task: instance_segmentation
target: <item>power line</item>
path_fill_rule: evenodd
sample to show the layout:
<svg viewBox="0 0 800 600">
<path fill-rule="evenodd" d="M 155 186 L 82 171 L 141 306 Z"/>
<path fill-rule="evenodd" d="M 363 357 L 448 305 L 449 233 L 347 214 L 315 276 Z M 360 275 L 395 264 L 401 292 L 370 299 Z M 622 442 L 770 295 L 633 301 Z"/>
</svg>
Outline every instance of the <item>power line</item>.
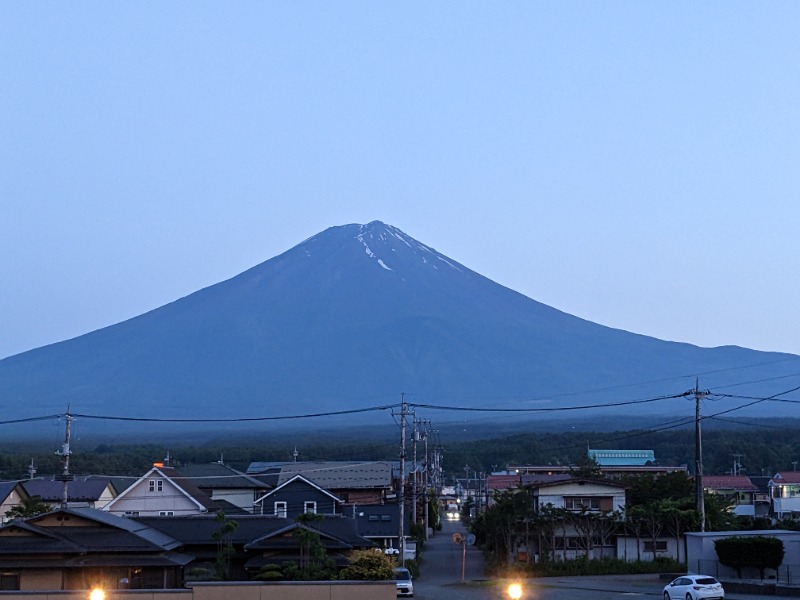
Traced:
<svg viewBox="0 0 800 600">
<path fill-rule="evenodd" d="M 604 403 L 599 404 L 564 407 L 514 408 L 485 408 L 465 407 L 412 403 L 408 403 L 408 406 L 438 410 L 469 412 L 491 412 L 524 413 L 556 412 L 603 408 L 649 403 L 665 400 L 678 398 L 687 396 L 687 391 L 683 393 L 644 399 Z"/>
</svg>

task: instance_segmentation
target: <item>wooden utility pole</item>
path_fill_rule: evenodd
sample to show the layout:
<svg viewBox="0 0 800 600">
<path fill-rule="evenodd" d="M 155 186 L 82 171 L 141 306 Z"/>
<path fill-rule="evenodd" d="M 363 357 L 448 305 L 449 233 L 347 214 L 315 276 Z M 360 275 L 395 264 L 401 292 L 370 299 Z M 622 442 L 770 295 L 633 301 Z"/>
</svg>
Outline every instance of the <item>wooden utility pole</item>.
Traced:
<svg viewBox="0 0 800 600">
<path fill-rule="evenodd" d="M 706 518 L 704 500 L 703 475 L 702 446 L 701 421 L 701 401 L 707 394 L 707 392 L 701 392 L 699 388 L 699 378 L 697 378 L 694 392 L 696 404 L 695 433 L 695 472 L 696 494 L 696 508 L 698 512 L 700 520 L 700 531 L 704 533 Z"/>
<path fill-rule="evenodd" d="M 398 493 L 399 505 L 399 530 L 398 547 L 400 554 L 398 562 L 398 566 L 403 566 L 405 559 L 405 545 L 404 532 L 405 510 L 405 495 L 404 491 L 405 485 L 405 469 L 406 447 L 406 403 L 404 398 L 404 394 L 401 394 L 401 412 L 400 421 L 401 435 L 400 464 L 400 480 Z"/>
</svg>

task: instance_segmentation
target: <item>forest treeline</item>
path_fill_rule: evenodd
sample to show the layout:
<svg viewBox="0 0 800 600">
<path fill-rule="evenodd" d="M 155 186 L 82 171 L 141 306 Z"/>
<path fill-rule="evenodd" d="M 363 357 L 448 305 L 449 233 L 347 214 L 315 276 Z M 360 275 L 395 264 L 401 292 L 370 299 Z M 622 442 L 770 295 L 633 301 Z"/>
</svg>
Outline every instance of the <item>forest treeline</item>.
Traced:
<svg viewBox="0 0 800 600">
<path fill-rule="evenodd" d="M 372 430 L 361 436 L 356 433 L 301 436 L 294 441 L 275 436 L 224 437 L 205 442 L 196 439 L 181 444 L 179 436 L 164 436 L 170 443 L 103 443 L 89 447 L 84 440 L 73 441 L 69 470 L 76 475 L 141 475 L 154 463 L 169 456 L 174 466 L 220 461 L 244 471 L 250 463 L 258 461 L 292 461 L 295 448 L 301 461 L 324 460 L 398 460 L 400 449 L 399 434 L 375 436 Z M 688 465 L 691 473 L 695 459 L 694 429 L 690 428 L 657 431 L 619 431 L 615 432 L 565 431 L 555 432 L 537 431 L 477 439 L 460 440 L 458 434 L 444 431 L 426 444 L 430 455 L 439 450 L 446 480 L 500 470 L 511 464 L 560 465 L 578 465 L 585 461 L 588 448 L 653 449 L 658 465 Z M 703 430 L 703 460 L 705 474 L 726 474 L 733 470 L 734 461 L 741 465 L 741 473 L 752 475 L 772 475 L 777 471 L 795 469 L 800 462 L 800 438 L 797 421 L 786 427 L 771 425 Z M 55 443 L 0 444 L 0 480 L 26 479 L 30 464 L 34 464 L 38 477 L 60 473 L 63 468 L 62 458 L 54 453 L 60 446 Z M 425 446 L 417 444 L 417 461 L 424 462 Z M 409 444 L 406 455 L 409 462 L 412 457 Z"/>
</svg>

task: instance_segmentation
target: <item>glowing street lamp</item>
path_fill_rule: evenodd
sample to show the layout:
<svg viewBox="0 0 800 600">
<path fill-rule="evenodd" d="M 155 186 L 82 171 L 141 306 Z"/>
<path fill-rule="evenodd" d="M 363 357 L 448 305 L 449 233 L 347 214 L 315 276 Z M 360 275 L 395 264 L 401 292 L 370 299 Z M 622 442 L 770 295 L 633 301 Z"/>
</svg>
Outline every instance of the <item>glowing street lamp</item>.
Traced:
<svg viewBox="0 0 800 600">
<path fill-rule="evenodd" d="M 105 600 L 105 593 L 103 589 L 99 588 L 95 588 L 90 591 L 89 600 Z"/>
<path fill-rule="evenodd" d="M 519 583 L 513 583 L 508 586 L 508 595 L 510 599 L 515 600 L 519 600 L 522 596 L 522 585 Z"/>
</svg>

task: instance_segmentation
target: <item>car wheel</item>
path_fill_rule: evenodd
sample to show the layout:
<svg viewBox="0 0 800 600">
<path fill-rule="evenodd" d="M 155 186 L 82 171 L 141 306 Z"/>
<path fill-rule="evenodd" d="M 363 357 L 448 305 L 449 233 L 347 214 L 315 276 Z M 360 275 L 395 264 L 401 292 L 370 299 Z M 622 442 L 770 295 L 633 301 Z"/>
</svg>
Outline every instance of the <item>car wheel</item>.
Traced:
<svg viewBox="0 0 800 600">
<path fill-rule="evenodd" d="M 687 593 L 686 596 L 686 600 L 693 600 L 691 593 Z"/>
<path fill-rule="evenodd" d="M 668 592 L 665 591 L 663 594 L 663 600 L 671 600 L 671 598 Z"/>
</svg>

